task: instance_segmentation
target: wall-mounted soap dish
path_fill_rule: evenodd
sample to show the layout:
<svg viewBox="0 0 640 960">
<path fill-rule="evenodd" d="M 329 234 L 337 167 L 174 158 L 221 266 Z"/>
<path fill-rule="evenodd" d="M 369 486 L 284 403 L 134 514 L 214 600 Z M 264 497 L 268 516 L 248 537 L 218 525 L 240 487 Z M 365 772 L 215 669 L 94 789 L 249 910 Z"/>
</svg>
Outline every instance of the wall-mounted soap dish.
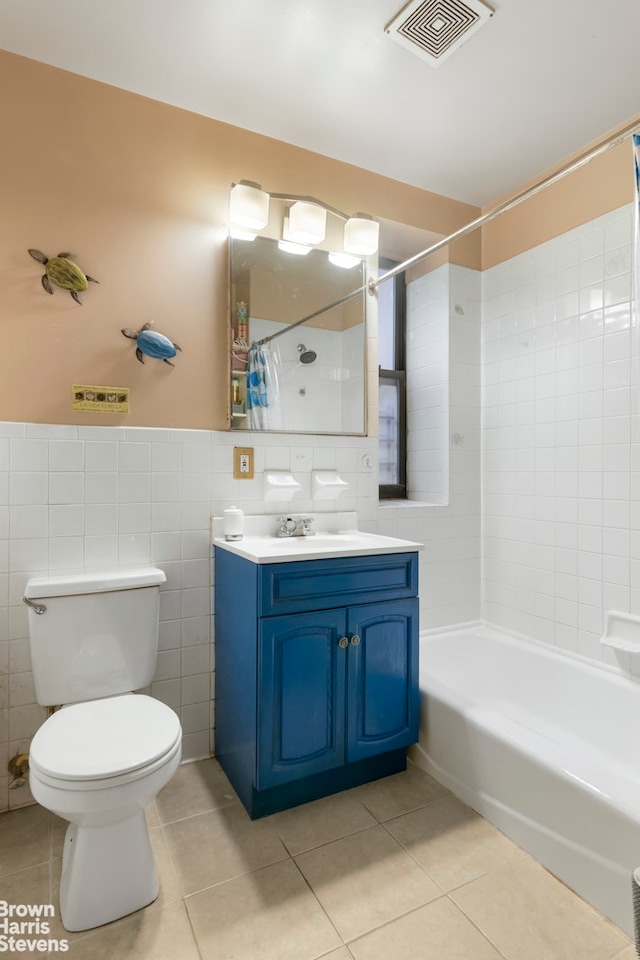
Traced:
<svg viewBox="0 0 640 960">
<path fill-rule="evenodd" d="M 286 471 L 265 471 L 263 483 L 263 493 L 265 502 L 290 502 L 293 498 L 301 489 L 301 484 L 295 480 L 292 474 Z"/>
<path fill-rule="evenodd" d="M 604 635 L 600 639 L 601 644 L 614 650 L 619 664 L 633 676 L 640 679 L 640 616 L 626 612 L 616 611 L 607 611 Z"/>
<path fill-rule="evenodd" d="M 312 471 L 312 496 L 314 500 L 335 500 L 348 488 L 349 484 L 340 477 L 336 471 L 322 470 Z"/>
</svg>

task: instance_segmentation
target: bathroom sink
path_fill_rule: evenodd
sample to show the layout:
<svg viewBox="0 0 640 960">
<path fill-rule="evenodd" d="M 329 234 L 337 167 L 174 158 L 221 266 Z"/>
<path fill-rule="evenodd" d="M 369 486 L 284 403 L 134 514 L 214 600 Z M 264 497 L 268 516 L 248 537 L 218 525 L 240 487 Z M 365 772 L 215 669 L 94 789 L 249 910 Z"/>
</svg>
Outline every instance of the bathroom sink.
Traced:
<svg viewBox="0 0 640 960">
<path fill-rule="evenodd" d="M 345 556 L 356 556 L 406 552 L 421 549 L 422 543 L 355 530 L 344 529 L 338 532 L 330 532 L 320 529 L 316 534 L 308 536 L 290 537 L 278 537 L 271 533 L 260 532 L 254 535 L 249 529 L 242 540 L 226 541 L 220 536 L 214 537 L 214 546 L 228 550 L 254 562 L 259 563 L 298 561 L 302 559 L 318 559 Z"/>
<path fill-rule="evenodd" d="M 353 547 L 370 545 L 370 541 L 366 534 L 345 532 L 343 533 L 297 537 L 268 538 L 274 546 L 285 550 L 294 549 L 306 550 L 311 549 L 346 549 Z"/>
</svg>

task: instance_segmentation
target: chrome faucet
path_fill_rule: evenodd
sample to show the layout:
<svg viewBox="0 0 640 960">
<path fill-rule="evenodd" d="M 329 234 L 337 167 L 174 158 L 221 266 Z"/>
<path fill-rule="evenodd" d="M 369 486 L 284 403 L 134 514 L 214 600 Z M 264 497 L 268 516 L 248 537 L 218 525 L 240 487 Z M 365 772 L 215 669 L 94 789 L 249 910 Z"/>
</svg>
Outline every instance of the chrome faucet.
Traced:
<svg viewBox="0 0 640 960">
<path fill-rule="evenodd" d="M 278 518 L 278 528 L 276 532 L 276 537 L 312 536 L 316 532 L 312 529 L 313 517 L 282 516 Z"/>
</svg>

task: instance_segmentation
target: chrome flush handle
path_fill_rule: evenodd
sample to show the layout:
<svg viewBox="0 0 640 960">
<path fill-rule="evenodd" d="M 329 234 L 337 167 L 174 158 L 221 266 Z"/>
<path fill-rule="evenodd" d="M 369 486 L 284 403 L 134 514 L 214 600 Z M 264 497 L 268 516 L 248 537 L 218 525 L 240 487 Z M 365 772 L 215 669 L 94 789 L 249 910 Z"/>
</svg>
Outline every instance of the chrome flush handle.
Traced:
<svg viewBox="0 0 640 960">
<path fill-rule="evenodd" d="M 23 602 L 32 609 L 33 609 L 36 614 L 41 615 L 46 612 L 46 605 L 42 604 L 35 603 L 27 597 L 23 597 Z"/>
</svg>

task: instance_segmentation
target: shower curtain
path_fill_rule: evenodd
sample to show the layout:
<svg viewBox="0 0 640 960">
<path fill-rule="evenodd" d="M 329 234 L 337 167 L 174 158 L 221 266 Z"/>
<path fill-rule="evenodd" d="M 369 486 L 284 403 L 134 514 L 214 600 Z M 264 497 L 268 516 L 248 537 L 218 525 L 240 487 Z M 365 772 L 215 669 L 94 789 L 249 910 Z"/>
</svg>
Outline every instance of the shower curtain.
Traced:
<svg viewBox="0 0 640 960">
<path fill-rule="evenodd" d="M 261 345 L 252 344 L 248 352 L 247 381 L 247 423 L 249 429 L 264 430 L 273 430 L 282 429 L 282 420 L 276 358 L 268 344 Z"/>
</svg>

